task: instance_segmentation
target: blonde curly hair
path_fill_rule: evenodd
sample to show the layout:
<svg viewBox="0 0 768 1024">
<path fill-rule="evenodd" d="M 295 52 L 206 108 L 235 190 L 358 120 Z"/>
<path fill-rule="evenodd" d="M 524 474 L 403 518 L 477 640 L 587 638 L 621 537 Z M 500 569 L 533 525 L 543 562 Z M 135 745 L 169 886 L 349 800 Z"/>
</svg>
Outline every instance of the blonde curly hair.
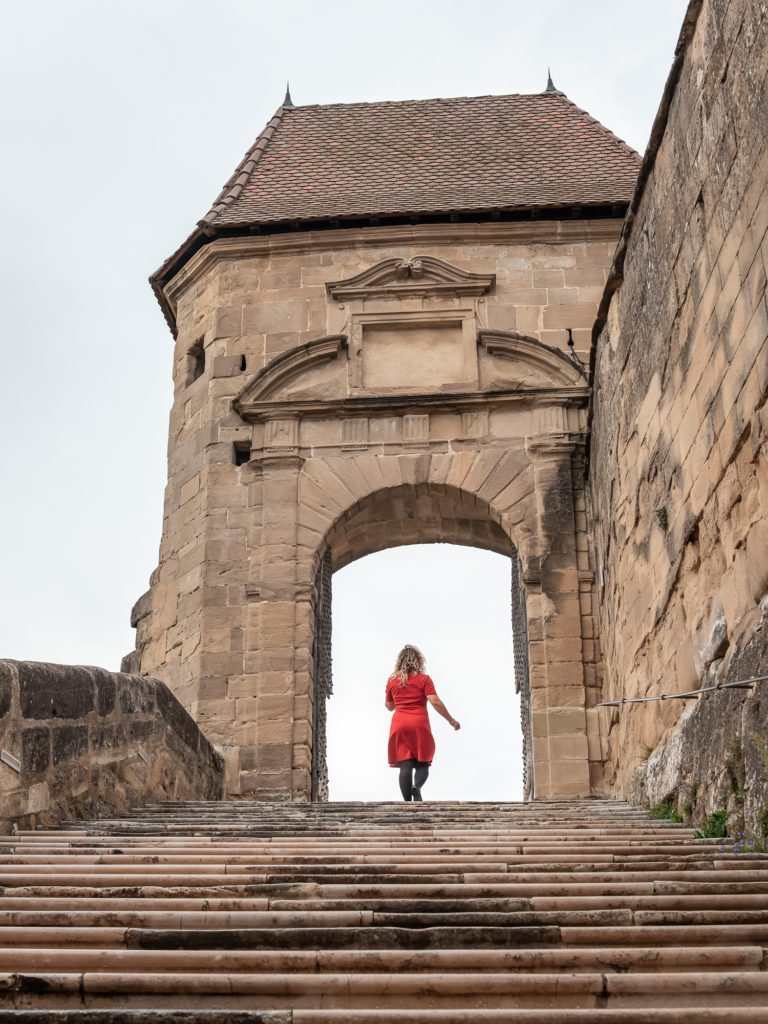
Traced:
<svg viewBox="0 0 768 1024">
<path fill-rule="evenodd" d="M 425 658 L 419 649 L 412 645 L 406 645 L 400 652 L 397 657 L 394 671 L 391 677 L 393 679 L 397 678 L 400 686 L 404 686 L 407 682 L 409 676 L 414 674 L 423 673 L 425 665 Z"/>
</svg>

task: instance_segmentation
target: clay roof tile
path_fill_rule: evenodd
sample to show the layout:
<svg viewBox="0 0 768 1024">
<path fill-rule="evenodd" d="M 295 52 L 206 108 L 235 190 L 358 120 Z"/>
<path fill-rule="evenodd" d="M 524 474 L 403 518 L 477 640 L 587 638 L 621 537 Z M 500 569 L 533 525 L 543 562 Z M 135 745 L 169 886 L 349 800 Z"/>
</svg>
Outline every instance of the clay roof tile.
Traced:
<svg viewBox="0 0 768 1024">
<path fill-rule="evenodd" d="M 196 230 L 150 279 L 173 329 L 173 318 L 162 287 L 205 240 L 221 232 L 280 229 L 280 225 L 365 219 L 478 214 L 567 208 L 627 206 L 632 196 L 640 165 L 640 155 L 557 90 L 536 94 L 326 105 L 280 107 L 238 165 Z"/>
<path fill-rule="evenodd" d="M 632 194 L 640 162 L 639 155 L 558 90 L 541 94 L 474 97 L 281 108 L 261 134 L 202 222 L 211 226 L 264 225 L 335 218 L 353 218 L 410 213 L 431 214 L 450 209 L 529 209 L 541 206 L 606 205 L 627 203 Z"/>
</svg>

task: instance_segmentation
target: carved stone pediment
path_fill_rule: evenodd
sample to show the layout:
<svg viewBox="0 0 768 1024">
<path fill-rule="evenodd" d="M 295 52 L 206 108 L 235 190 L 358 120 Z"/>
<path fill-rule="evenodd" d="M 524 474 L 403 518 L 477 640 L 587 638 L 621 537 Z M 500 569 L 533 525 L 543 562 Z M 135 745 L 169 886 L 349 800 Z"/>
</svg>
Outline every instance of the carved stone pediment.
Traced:
<svg viewBox="0 0 768 1024">
<path fill-rule="evenodd" d="M 339 334 L 326 336 L 284 353 L 273 360 L 254 377 L 235 400 L 234 407 L 247 420 L 263 403 L 278 401 L 327 400 L 341 399 L 346 396 L 348 387 L 347 378 L 346 335 Z"/>
<path fill-rule="evenodd" d="M 534 338 L 514 332 L 491 330 L 482 330 L 477 333 L 480 359 L 480 378 L 482 390 L 505 390 L 511 388 L 529 388 L 534 389 L 575 386 L 582 387 L 586 384 L 586 375 L 583 367 L 559 350 L 546 345 Z"/>
<path fill-rule="evenodd" d="M 444 294 L 474 296 L 483 295 L 495 285 L 495 274 L 472 274 L 433 256 L 419 256 L 411 259 L 392 259 L 386 260 L 351 278 L 325 284 L 330 297 L 340 302 L 377 297 L 395 297 L 402 298 Z"/>
</svg>

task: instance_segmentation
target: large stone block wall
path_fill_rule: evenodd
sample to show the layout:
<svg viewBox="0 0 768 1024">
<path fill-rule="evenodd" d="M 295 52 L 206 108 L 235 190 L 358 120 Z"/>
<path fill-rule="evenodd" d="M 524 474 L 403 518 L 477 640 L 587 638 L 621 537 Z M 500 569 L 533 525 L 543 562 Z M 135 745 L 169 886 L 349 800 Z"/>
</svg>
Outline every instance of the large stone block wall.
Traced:
<svg viewBox="0 0 768 1024">
<path fill-rule="evenodd" d="M 631 209 L 598 325 L 601 330 L 595 351 L 590 477 L 607 700 L 685 692 L 730 677 L 733 651 L 746 649 L 754 631 L 762 628 L 768 582 L 768 320 L 765 271 L 768 266 L 768 9 L 753 0 L 708 0 L 690 5 L 676 59 L 641 175 L 642 186 Z M 640 797 L 654 750 L 667 750 L 685 718 L 708 716 L 712 735 L 737 736 L 744 691 L 696 707 L 677 700 L 623 706 L 602 712 L 612 754 L 614 792 Z M 666 777 L 670 793 L 685 782 L 688 768 Z M 687 725 L 685 735 L 700 744 L 704 732 Z M 721 744 L 710 743 L 711 758 L 722 760 Z M 655 782 L 647 794 L 658 800 L 661 788 Z M 695 773 L 706 774 L 698 751 Z M 693 763 L 690 750 L 677 763 Z"/>
<path fill-rule="evenodd" d="M 585 685 L 592 705 L 599 694 L 599 657 L 583 482 L 576 467 L 585 420 L 583 408 L 536 405 L 476 413 L 396 402 L 396 390 L 414 390 L 398 368 L 403 344 L 369 323 L 373 372 L 391 413 L 382 405 L 375 420 L 338 418 L 338 440 L 332 442 L 322 412 L 302 414 L 301 401 L 321 403 L 336 385 L 320 366 L 304 392 L 295 384 L 292 417 L 250 422 L 239 414 L 234 401 L 265 366 L 328 337 L 329 350 L 346 331 L 351 352 L 350 302 L 330 298 L 326 285 L 366 272 L 387 260 L 407 262 L 426 254 L 472 275 L 493 275 L 493 286 L 467 301 L 443 291 L 444 299 L 384 297 L 358 302 L 358 317 L 423 317 L 408 336 L 427 350 L 434 339 L 437 366 L 414 366 L 436 401 L 462 388 L 443 382 L 441 326 L 455 316 L 490 389 L 507 387 L 475 340 L 479 330 L 517 332 L 567 354 L 573 381 L 580 376 L 567 347 L 569 327 L 581 361 L 589 361 L 590 332 L 621 226 L 619 220 L 590 221 L 443 225 L 333 231 L 218 240 L 200 251 L 165 289 L 178 321 L 169 445 L 169 469 L 160 557 L 149 591 L 133 609 L 141 671 L 162 677 L 228 761 L 227 792 L 296 800 L 309 793 L 313 712 L 312 661 L 314 578 L 331 530 L 377 490 L 395 500 L 432 486 L 430 501 L 439 502 L 442 488 L 466 488 L 473 514 L 446 510 L 434 534 L 401 514 L 388 528 L 374 510 L 364 545 L 349 531 L 336 532 L 335 569 L 350 543 L 357 556 L 394 544 L 443 539 L 486 546 L 502 520 L 508 549 L 519 548 L 533 611 L 531 674 L 543 680 L 554 657 L 550 697 L 539 690 L 534 744 L 538 746 L 542 780 L 550 757 L 586 759 Z M 589 759 L 599 780 L 604 756 L 593 708 Z M 564 764 L 559 770 L 563 785 L 589 790 L 589 781 Z M 561 448 L 526 447 L 528 438 L 558 437 Z M 514 386 L 540 387 L 543 379 L 532 371 Z M 562 698 L 559 715 L 549 714 L 553 700 Z M 505 492 L 498 508 L 486 502 Z M 460 381 L 466 368 L 450 367 Z M 442 495 L 447 510 L 455 499 Z"/>
<path fill-rule="evenodd" d="M 741 832 L 764 843 L 768 840 L 768 702 L 760 687 L 753 691 L 747 687 L 713 690 L 686 704 L 676 728 L 667 730 L 656 747 L 635 771 L 627 794 L 634 802 L 651 806 L 670 801 L 682 818 L 700 828 L 714 812 L 727 811 L 728 834 L 734 838 Z M 754 621 L 754 628 L 743 630 L 730 649 L 728 663 L 720 672 L 720 679 L 727 684 L 765 674 L 768 668 L 768 614 Z"/>
<path fill-rule="evenodd" d="M 100 668 L 2 660 L 0 664 L 0 746 L 19 762 L 18 771 L 4 760 L 0 765 L 0 829 L 31 828 L 39 824 L 52 825 L 66 819 L 91 818 L 101 813 L 120 813 L 146 800 L 213 799 L 222 797 L 223 761 L 167 687 L 157 679 L 112 673 Z"/>
</svg>

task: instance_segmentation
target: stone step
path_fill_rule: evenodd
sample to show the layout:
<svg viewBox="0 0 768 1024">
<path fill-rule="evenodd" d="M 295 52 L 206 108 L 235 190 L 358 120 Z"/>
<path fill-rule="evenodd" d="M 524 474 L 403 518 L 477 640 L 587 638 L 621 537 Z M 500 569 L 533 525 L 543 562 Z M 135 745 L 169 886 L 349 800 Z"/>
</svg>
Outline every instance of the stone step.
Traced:
<svg viewBox="0 0 768 1024">
<path fill-rule="evenodd" d="M 624 906 L 622 897 L 634 898 L 661 895 L 752 895 L 758 898 L 768 894 L 768 883 L 716 882 L 673 882 L 658 880 L 640 883 L 576 883 L 569 885 L 526 884 L 522 883 L 470 884 L 456 880 L 445 883 L 432 879 L 432 884 L 413 884 L 401 879 L 396 883 L 379 883 L 372 885 L 361 885 L 272 882 L 268 884 L 255 881 L 242 885 L 225 884 L 189 885 L 188 880 L 176 886 L 159 884 L 87 885 L 22 885 L 0 889 L 0 893 L 12 898 L 31 898 L 48 900 L 52 898 L 158 898 L 178 896 L 197 899 L 222 896 L 279 899 L 327 898 L 331 899 L 384 898 L 522 898 L 537 902 L 541 899 L 610 899 L 614 906 Z"/>
<path fill-rule="evenodd" d="M 90 928 L 59 930 L 59 945 L 71 934 L 77 944 L 125 945 L 133 948 L 156 949 L 413 949 L 456 949 L 531 948 L 558 945 L 562 940 L 561 929 L 555 926 L 508 927 L 474 926 L 437 926 L 417 928 L 386 926 L 370 926 L 364 930 L 354 927 L 315 927 L 306 926 L 292 928 L 180 929 L 105 928 L 103 940 L 97 933 L 98 929 Z M 34 928 L 23 932 L 24 945 L 30 945 L 30 939 L 34 940 Z M 732 944 L 751 944 L 744 940 Z M 727 939 L 719 944 L 730 945 Z"/>
<path fill-rule="evenodd" d="M 422 928 L 434 925 L 527 927 L 544 925 L 583 926 L 598 927 L 636 923 L 638 916 L 652 912 L 633 912 L 627 909 L 588 911 L 518 911 L 504 912 L 464 910 L 460 903 L 458 910 L 443 906 L 438 910 L 411 913 L 391 910 L 322 910 L 304 909 L 249 911 L 99 910 L 0 910 L 0 939 L 8 927 L 63 926 L 67 925 L 93 927 L 108 926 L 196 929 L 245 928 L 350 927 L 364 929 L 370 926 L 385 926 Z M 727 915 L 764 915 L 768 921 L 768 911 L 722 911 Z M 676 915 L 687 913 L 681 911 L 663 912 Z M 692 911 L 691 914 L 705 914 L 705 911 Z"/>
<path fill-rule="evenodd" d="M 471 857 L 471 863 L 485 866 L 538 863 L 586 864 L 643 863 L 649 859 L 658 864 L 683 862 L 687 864 L 710 864 L 716 861 L 728 864 L 739 859 L 713 855 L 695 847 L 641 847 L 606 850 L 567 849 L 563 850 L 513 847 L 506 849 L 442 849 L 436 850 L 390 849 L 373 852 L 361 851 L 359 845 L 354 853 L 316 854 L 302 852 L 258 851 L 235 853 L 218 850 L 215 857 L 210 853 L 170 853 L 154 851 L 122 853 L 16 853 L 0 855 L 0 870 L 5 871 L 21 865 L 118 865 L 123 866 L 152 864 L 183 866 L 250 864 L 272 866 L 273 870 L 322 865 L 328 866 L 354 864 L 399 864 L 422 865 L 459 863 Z M 751 857 L 749 863 L 762 866 L 768 865 L 768 858 Z"/>
<path fill-rule="evenodd" d="M 0 1011 L 0 1021 L 9 1024 L 592 1024 L 596 1019 L 602 1024 L 767 1024 L 768 1012 L 762 1008 L 733 1006 L 720 1008 L 655 1008 L 623 1009 L 601 1008 L 597 1018 L 593 1009 L 489 1009 L 347 1010 L 300 1009 L 263 1011 L 257 1010 L 212 1010 L 100 1009 L 59 1011 L 23 1009 L 16 1011 Z"/>
<path fill-rule="evenodd" d="M 501 972 L 552 973 L 566 971 L 574 973 L 659 972 L 664 973 L 713 971 L 726 972 L 763 971 L 766 965 L 765 950 L 760 946 L 654 948 L 482 949 L 276 950 L 229 950 L 109 948 L 97 940 L 93 947 L 68 948 L 39 946 L 0 949 L 0 973 L 62 973 L 103 971 L 124 972 L 222 970 L 229 973 L 356 972 Z"/>
<path fill-rule="evenodd" d="M 487 834 L 489 838 L 537 836 L 541 842 L 558 838 L 585 842 L 610 835 L 625 839 L 634 838 L 638 832 L 645 836 L 694 838 L 690 827 L 682 826 L 676 829 L 649 827 L 647 823 L 628 823 L 623 829 L 601 825 L 581 828 L 568 822 L 554 824 L 532 822 L 508 823 L 482 821 L 453 824 L 422 820 L 410 815 L 406 808 L 378 827 L 356 827 L 354 823 L 331 822 L 294 824 L 290 821 L 240 820 L 168 819 L 156 822 L 127 820 L 110 822 L 99 820 L 82 829 L 62 831 L 55 840 L 80 841 L 124 833 L 128 837 L 134 836 L 139 840 L 153 833 L 171 840 L 189 839 L 204 840 L 220 834 L 231 841 L 230 832 L 239 832 L 243 835 L 234 837 L 264 842 L 275 837 L 285 840 L 312 840 L 322 843 L 335 836 L 347 838 L 354 833 L 371 842 L 420 834 L 422 839 L 441 838 L 477 840 Z M 33 837 L 53 839 L 53 832 L 19 832 L 19 839 L 27 842 Z"/>
<path fill-rule="evenodd" d="M 145 863 L 149 860 L 168 863 L 207 863 L 212 861 L 234 863 L 246 861 L 312 865 L 351 862 L 389 863 L 405 860 L 415 863 L 427 863 L 435 859 L 471 859 L 486 862 L 562 861 L 568 863 L 580 860 L 591 863 L 631 859 L 719 862 L 727 864 L 737 861 L 767 865 L 768 859 L 764 854 L 733 854 L 722 849 L 693 844 L 669 844 L 665 846 L 642 844 L 619 846 L 615 843 L 587 848 L 581 845 L 541 846 L 531 844 L 471 846 L 436 844 L 427 847 L 412 843 L 369 848 L 363 843 L 347 849 L 336 843 L 332 851 L 316 851 L 308 846 L 257 848 L 244 844 L 239 848 L 209 848 L 202 850 L 185 848 L 149 847 L 101 850 L 72 848 L 55 852 L 30 852 L 9 850 L 0 856 L 0 864 L 29 863 Z"/>
<path fill-rule="evenodd" d="M 650 898 L 656 895 L 673 897 L 694 895 L 699 897 L 745 895 L 760 899 L 768 894 L 768 883 L 724 882 L 674 882 L 658 880 L 640 883 L 576 883 L 569 885 L 525 884 L 521 883 L 470 884 L 456 880 L 448 883 L 410 884 L 402 879 L 395 883 L 361 885 L 271 882 L 259 883 L 252 879 L 248 885 L 219 884 L 194 886 L 187 883 L 171 886 L 158 884 L 138 885 L 24 885 L 0 889 L 0 893 L 9 898 L 46 900 L 61 898 L 128 898 L 133 899 L 174 897 L 198 899 L 229 897 L 234 898 L 293 899 L 318 898 L 322 899 L 457 898 L 520 898 L 539 905 L 541 900 L 582 900 L 589 907 L 594 899 L 610 901 L 612 907 L 625 906 L 624 899 Z"/>
<path fill-rule="evenodd" d="M 102 943 L 105 948 L 117 946 L 165 949 L 438 949 L 527 948 L 562 945 L 591 947 L 598 944 L 607 947 L 768 945 L 768 924 L 660 925 L 656 924 L 605 926 L 599 929 L 593 926 L 432 924 L 422 925 L 373 924 L 363 927 L 337 925 L 326 926 L 306 924 L 290 927 L 191 928 L 187 927 L 155 928 L 112 926 L 61 925 L 57 927 L 13 926 L 13 933 L 0 938 L 1 946 L 58 944 L 91 945 Z"/>
<path fill-rule="evenodd" d="M 632 945 L 669 945 L 752 944 L 768 945 L 768 925 L 758 924 L 676 925 L 649 925 L 606 927 L 600 931 L 601 944 L 617 946 Z M 594 928 L 569 927 L 560 929 L 563 944 L 592 945 L 595 940 Z"/>
<path fill-rule="evenodd" d="M 150 864 L 13 864 L 0 867 L 0 886 L 36 883 L 49 878 L 64 884 L 79 884 L 71 880 L 76 878 L 101 879 L 124 878 L 133 880 L 163 876 L 180 880 L 216 877 L 233 884 L 270 879 L 284 881 L 335 881 L 339 876 L 364 885 L 364 878 L 401 880 L 407 878 L 426 881 L 437 876 L 460 877 L 467 881 L 508 882 L 518 878 L 534 883 L 550 880 L 562 884 L 569 881 L 604 882 L 615 880 L 625 882 L 653 880 L 654 876 L 669 880 L 697 879 L 701 881 L 758 881 L 767 877 L 763 862 L 739 861 L 664 862 L 650 861 L 627 864 L 600 864 L 592 866 L 587 863 L 537 862 L 526 864 L 493 863 L 477 871 L 478 863 L 456 861 L 428 864 L 378 864 L 296 865 L 260 865 L 215 863 L 204 865 Z"/>
<path fill-rule="evenodd" d="M 615 799 L 592 799 L 566 798 L 560 801 L 538 799 L 534 802 L 518 801 L 449 801 L 431 800 L 422 808 L 413 809 L 413 813 L 442 816 L 448 815 L 453 820 L 464 817 L 493 817 L 496 821 L 517 818 L 586 820 L 592 822 L 602 819 L 618 822 L 627 817 L 648 819 L 641 808 Z M 348 821 L 357 817 L 375 825 L 388 812 L 396 811 L 403 806 L 400 798 L 383 801 L 332 801 L 321 803 L 266 802 L 261 804 L 265 819 L 275 817 L 303 820 L 343 818 Z M 160 801 L 133 806 L 121 821 L 160 815 L 185 814 L 234 817 L 240 814 L 253 814 L 256 802 L 239 798 L 229 801 Z M 664 819 L 658 819 L 652 823 L 664 823 Z M 76 825 L 83 826 L 85 822 L 77 821 Z"/>
<path fill-rule="evenodd" d="M 423 809 L 424 813 L 440 813 L 445 810 L 453 816 L 470 816 L 492 814 L 497 818 L 519 816 L 543 818 L 547 816 L 568 817 L 586 816 L 590 821 L 604 815 L 614 821 L 624 816 L 645 817 L 642 811 L 636 806 L 620 800 L 589 797 L 581 798 L 538 799 L 534 802 L 518 801 L 431 801 Z M 399 799 L 382 801 L 337 801 L 308 804 L 275 803 L 263 805 L 265 817 L 273 816 L 315 818 L 357 815 L 367 819 L 379 820 L 383 811 L 403 807 Z M 137 817 L 167 813 L 222 814 L 232 816 L 239 813 L 254 813 L 254 804 L 236 799 L 213 802 L 204 800 L 172 801 L 154 801 L 134 808 L 126 817 Z"/>
<path fill-rule="evenodd" d="M 229 847 L 257 847 L 303 848 L 331 852 L 337 847 L 349 849 L 349 838 L 353 831 L 337 829 L 321 833 L 305 830 L 295 833 L 285 831 L 280 833 L 277 828 L 260 829 L 259 833 L 243 829 L 229 831 L 224 824 L 205 830 L 174 830 L 171 825 L 165 830 L 144 830 L 134 833 L 123 832 L 118 828 L 69 837 L 66 845 L 70 847 L 97 847 L 115 843 L 125 849 L 153 844 L 156 840 L 163 848 L 210 848 L 222 840 Z M 438 845 L 471 847 L 515 844 L 528 845 L 535 826 L 520 832 L 493 832 L 480 825 L 464 834 L 454 832 L 387 829 L 383 834 L 360 834 L 358 845 L 369 847 L 403 847 L 416 842 L 431 847 Z M 540 836 L 538 846 L 582 846 L 587 848 L 650 842 L 666 847 L 674 846 L 677 838 L 668 834 L 652 835 L 634 829 L 623 836 L 605 829 L 596 834 L 564 835 L 558 832 Z M 723 840 L 694 839 L 690 830 L 686 830 L 684 839 L 698 848 L 723 847 Z M 38 845 L 30 835 L 23 840 L 3 845 L 29 847 Z M 39 845 L 44 848 L 51 844 L 39 838 Z"/>
<path fill-rule="evenodd" d="M 676 896 L 652 895 L 647 896 L 535 897 L 530 899 L 501 897 L 460 897 L 436 899 L 414 897 L 381 899 L 356 895 L 334 899 L 305 898 L 301 899 L 217 897 L 119 897 L 91 896 L 71 897 L 51 896 L 46 899 L 46 908 L 53 911 L 78 910 L 133 910 L 217 911 L 308 910 L 346 910 L 353 904 L 357 909 L 425 912 L 443 909 L 510 912 L 521 911 L 592 910 L 621 909 L 644 910 L 761 910 L 767 907 L 766 899 L 758 894 L 725 894 L 702 895 L 684 894 Z M 38 899 L 30 896 L 0 896 L 0 910 L 39 911 Z"/>
<path fill-rule="evenodd" d="M 323 849 L 310 842 L 278 845 L 256 844 L 243 840 L 239 843 L 211 844 L 201 847 L 189 843 L 145 845 L 121 843 L 119 849 L 110 848 L 116 839 L 112 837 L 112 844 L 100 846 L 70 844 L 66 847 L 37 847 L 33 844 L 26 844 L 21 848 L 6 846 L 1 856 L 3 863 L 14 857 L 51 857 L 64 859 L 85 858 L 99 859 L 113 857 L 123 860 L 157 856 L 171 860 L 210 859 L 214 853 L 221 859 L 249 857 L 281 859 L 290 862 L 297 857 L 315 863 L 336 861 L 345 857 L 366 857 L 377 860 L 405 857 L 423 859 L 435 856 L 477 856 L 494 859 L 529 857 L 549 858 L 636 857 L 681 858 L 730 861 L 737 858 L 726 847 L 702 843 L 672 843 L 660 844 L 648 842 L 619 843 L 615 842 L 588 844 L 578 843 L 542 844 L 522 842 L 473 844 L 438 840 L 428 844 L 405 840 L 397 843 L 379 844 L 354 843 L 348 846 L 337 842 Z M 738 857 L 765 863 L 767 855 L 740 853 Z"/>
<path fill-rule="evenodd" d="M 500 881 L 503 876 L 461 875 L 432 875 L 426 883 L 424 876 L 358 875 L 351 873 L 341 883 L 333 876 L 268 876 L 252 875 L 150 876 L 103 875 L 97 882 L 93 876 L 80 875 L 21 877 L 15 885 L 9 885 L 6 879 L 0 893 L 10 896 L 84 895 L 129 896 L 147 895 L 160 896 L 178 890 L 180 895 L 195 897 L 203 895 L 246 895 L 252 897 L 300 899 L 305 895 L 309 897 L 338 899 L 362 897 L 385 898 L 424 898 L 448 896 L 503 897 L 519 898 L 554 897 L 674 894 L 678 891 L 671 879 L 652 875 L 650 881 L 597 880 L 590 882 L 563 882 L 556 878 L 551 882 Z M 766 883 L 749 883 L 740 879 L 736 882 L 702 881 L 686 891 L 702 895 L 707 892 L 728 893 L 737 885 L 736 893 L 766 892 Z"/>
<path fill-rule="evenodd" d="M 648 821 L 626 821 L 621 825 L 596 822 L 585 825 L 570 821 L 541 822 L 534 820 L 512 822 L 487 819 L 458 821 L 447 819 L 438 821 L 403 808 L 374 826 L 347 821 L 294 821 L 284 818 L 270 820 L 259 814 L 250 819 L 232 817 L 212 819 L 201 816 L 182 818 L 167 817 L 154 820 L 126 819 L 112 821 L 101 819 L 86 823 L 82 828 L 63 828 L 56 833 L 40 830 L 19 831 L 18 836 L 24 842 L 35 837 L 56 841 L 71 840 L 78 841 L 123 833 L 141 838 L 151 831 L 172 841 L 185 838 L 202 840 L 222 833 L 227 839 L 231 831 L 241 831 L 245 838 L 261 841 L 276 837 L 286 840 L 312 839 L 323 842 L 334 836 L 348 837 L 355 832 L 368 841 L 387 840 L 390 836 L 403 837 L 419 834 L 424 838 L 434 837 L 476 840 L 487 833 L 490 837 L 505 836 L 523 837 L 535 834 L 542 842 L 557 837 L 585 841 L 609 835 L 630 839 L 634 834 L 694 838 L 690 826 L 649 825 Z"/>
<path fill-rule="evenodd" d="M 213 865 L 208 867 L 155 865 L 80 865 L 47 867 L 43 865 L 14 865 L 0 871 L 0 887 L 9 889 L 27 885 L 97 886 L 106 887 L 117 885 L 161 885 L 197 887 L 214 885 L 287 885 L 314 884 L 358 886 L 388 884 L 424 885 L 441 883 L 540 885 L 549 881 L 555 886 L 596 885 L 689 881 L 725 883 L 759 881 L 767 874 L 743 865 L 726 871 L 711 864 L 684 864 L 658 865 L 613 865 L 589 872 L 583 864 L 565 865 L 554 863 L 522 867 L 515 865 L 493 870 L 476 870 L 477 865 L 445 864 L 416 869 L 413 865 L 326 866 L 313 870 L 307 867 L 282 870 L 280 866 L 258 865 Z"/>
<path fill-rule="evenodd" d="M 548 926 L 601 928 L 611 926 L 705 925 L 768 924 L 768 908 L 733 910 L 633 910 L 627 907 L 599 910 L 509 911 L 468 909 L 461 903 L 450 904 L 433 901 L 430 909 L 414 910 L 395 907 L 387 901 L 378 901 L 377 909 L 318 909 L 301 905 L 301 901 L 292 901 L 290 909 L 274 908 L 259 910 L 153 910 L 144 908 L 116 910 L 104 909 L 82 910 L 0 910 L 0 944 L 4 942 L 9 928 L 58 927 L 129 927 L 197 929 L 283 928 L 378 927 L 426 928 L 435 926 L 526 927 Z"/>
<path fill-rule="evenodd" d="M 257 895 L 296 891 L 322 886 L 325 894 L 341 896 L 361 889 L 373 895 L 394 895 L 397 890 L 404 896 L 427 892 L 430 887 L 464 886 L 481 894 L 525 897 L 552 895 L 558 896 L 662 891 L 659 886 L 675 882 L 696 880 L 699 892 L 707 882 L 720 886 L 720 891 L 728 891 L 731 884 L 746 883 L 765 884 L 757 881 L 757 873 L 733 872 L 733 882 L 714 872 L 700 872 L 698 879 L 692 872 L 600 873 L 591 876 L 585 873 L 561 874 L 533 873 L 528 877 L 510 873 L 434 873 L 430 874 L 384 873 L 363 873 L 350 871 L 344 875 L 304 872 L 297 874 L 231 873 L 227 872 L 199 874 L 171 873 L 20 873 L 15 876 L 0 874 L 0 892 L 20 895 L 29 889 L 55 889 L 67 896 L 67 890 L 88 888 L 105 890 L 162 888 L 207 889 L 225 889 Z"/>
<path fill-rule="evenodd" d="M 156 1008 L 219 1009 L 379 1008 L 384 1002 L 392 1009 L 472 1009 L 480 999 L 484 1008 L 556 1009 L 561 1007 L 600 1010 L 605 1007 L 618 1009 L 733 1006 L 763 1008 L 768 1007 L 768 975 L 764 972 L 721 972 L 630 974 L 459 973 L 261 974 L 206 972 L 139 972 L 131 974 L 110 972 L 38 973 L 0 975 L 0 1007 L 12 1008 L 19 994 L 35 990 L 37 1006 L 104 1007 L 119 999 L 120 1008 L 145 1003 L 149 996 Z"/>
<path fill-rule="evenodd" d="M 695 839 L 690 828 L 652 821 L 629 806 L 587 800 L 536 804 L 339 804 L 335 805 L 177 804 L 138 809 L 124 818 L 72 823 L 68 827 L 0 838 L 0 1024 L 11 1008 L 30 1007 L 53 1014 L 97 1012 L 98 1024 L 114 1024 L 114 1013 L 190 1013 L 190 1020 L 233 1021 L 247 1008 L 254 1022 L 412 1022 L 601 1020 L 692 1022 L 758 1020 L 768 1005 L 768 856 L 736 856 L 727 841 Z"/>
<path fill-rule="evenodd" d="M 544 860 L 556 860 L 560 858 L 578 858 L 590 862 L 593 857 L 634 858 L 717 861 L 726 864 L 738 860 L 766 864 L 766 854 L 735 854 L 727 847 L 701 843 L 672 843 L 661 846 L 638 843 L 633 846 L 614 843 L 589 847 L 582 844 L 536 845 L 523 842 L 518 844 L 469 844 L 438 842 L 417 845 L 415 841 L 389 844 L 385 846 L 357 843 L 348 848 L 337 842 L 327 850 L 317 849 L 310 843 L 261 847 L 244 840 L 238 845 L 212 843 L 202 848 L 188 844 L 129 845 L 112 835 L 111 842 L 100 847 L 74 845 L 54 851 L 27 844 L 22 851 L 6 847 L 2 855 L 3 862 L 22 857 L 39 859 L 49 857 L 61 858 L 65 861 L 80 858 L 99 860 L 106 857 L 114 857 L 121 861 L 150 857 L 160 857 L 173 861 L 182 861 L 197 857 L 205 861 L 213 859 L 225 860 L 247 857 L 253 859 L 269 858 L 284 862 L 333 863 L 348 857 L 365 857 L 372 861 L 389 862 L 405 856 L 417 860 L 435 856 L 465 858 L 483 857 L 487 859 L 503 861 L 509 858 L 538 858 Z"/>
<path fill-rule="evenodd" d="M 482 846 L 495 842 L 532 843 L 537 845 L 576 844 L 603 846 L 615 841 L 620 843 L 651 842 L 667 845 L 687 840 L 699 845 L 722 845 L 722 840 L 696 837 L 690 828 L 681 826 L 677 831 L 640 825 L 629 828 L 568 829 L 564 826 L 547 825 L 499 828 L 485 822 L 482 828 L 464 829 L 400 828 L 395 826 L 368 834 L 359 829 L 334 830 L 334 837 L 324 834 L 316 835 L 306 829 L 288 835 L 277 826 L 273 826 L 267 836 L 226 837 L 217 841 L 213 835 L 191 836 L 164 833 L 149 838 L 126 836 L 126 845 L 154 844 L 209 849 L 212 843 L 237 848 L 244 845 L 267 848 L 280 846 L 311 845 L 321 849 L 332 849 L 337 842 L 348 847 L 354 846 L 350 836 L 358 836 L 361 843 L 382 847 L 411 840 L 425 846 L 450 840 L 469 846 Z M 115 832 L 93 829 L 75 835 L 55 832 L 37 831 L 0 836 L 0 847 L 18 846 L 54 848 L 76 846 L 102 847 Z"/>
<path fill-rule="evenodd" d="M 275 863 L 320 865 L 342 863 L 348 861 L 377 863 L 401 862 L 405 859 L 417 863 L 440 858 L 451 858 L 524 863 L 535 860 L 553 861 L 563 858 L 565 863 L 580 860 L 585 862 L 637 860 L 707 862 L 747 862 L 766 863 L 765 856 L 734 855 L 704 847 L 672 844 L 662 847 L 641 845 L 618 847 L 615 843 L 588 848 L 566 844 L 561 847 L 536 848 L 523 844 L 516 846 L 465 846 L 438 844 L 427 846 L 410 844 L 370 847 L 358 843 L 346 849 L 338 843 L 325 852 L 306 847 L 253 848 L 244 842 L 240 847 L 209 847 L 205 849 L 186 847 L 150 847 L 45 849 L 28 848 L 8 850 L 0 856 L 0 864 L 29 863 L 144 863 L 149 860 L 159 863 L 197 864 L 210 862 L 213 858 L 226 863 L 269 861 Z"/>
</svg>

